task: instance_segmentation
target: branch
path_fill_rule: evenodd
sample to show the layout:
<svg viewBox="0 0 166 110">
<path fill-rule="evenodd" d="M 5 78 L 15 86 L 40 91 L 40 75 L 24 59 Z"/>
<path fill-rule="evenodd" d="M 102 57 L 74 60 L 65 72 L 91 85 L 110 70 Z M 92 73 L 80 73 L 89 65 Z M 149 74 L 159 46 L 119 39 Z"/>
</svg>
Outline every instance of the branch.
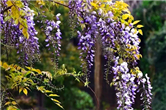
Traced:
<svg viewBox="0 0 166 110">
<path fill-rule="evenodd" d="M 63 4 L 55 1 L 52 1 L 55 3 L 61 5 L 70 9 L 68 5 Z M 5 8 L 7 9 L 2 10 L 1 13 L 2 14 L 11 8 L 13 5 L 10 5 L 12 6 Z"/>
<path fill-rule="evenodd" d="M 82 83 L 85 83 L 82 79 L 77 76 L 76 76 L 71 73 L 67 73 L 59 75 L 58 75 L 54 78 L 56 79 L 58 77 L 67 75 L 72 76 L 79 79 Z M 88 87 L 95 96 L 97 103 L 97 105 L 99 105 L 99 101 L 97 96 L 92 88 L 88 85 L 87 84 L 87 89 Z"/>
<path fill-rule="evenodd" d="M 55 1 L 52 1 L 55 3 L 61 5 L 70 9 L 68 5 L 63 4 Z"/>
<path fill-rule="evenodd" d="M 2 10 L 1 13 L 2 14 L 11 8 L 13 5 L 10 5 L 12 6 L 5 8 L 7 9 Z"/>
</svg>

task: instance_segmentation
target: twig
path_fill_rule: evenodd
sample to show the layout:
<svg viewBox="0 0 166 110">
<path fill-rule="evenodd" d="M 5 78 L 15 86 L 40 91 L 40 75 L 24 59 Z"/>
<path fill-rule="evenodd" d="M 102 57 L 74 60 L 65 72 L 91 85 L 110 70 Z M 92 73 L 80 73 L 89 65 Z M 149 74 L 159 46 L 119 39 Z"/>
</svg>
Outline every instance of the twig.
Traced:
<svg viewBox="0 0 166 110">
<path fill-rule="evenodd" d="M 5 88 L 6 87 L 1 81 L 1 85 L 4 87 L 7 93 L 8 92 L 11 96 L 11 98 L 12 96 L 14 100 L 20 109 L 21 109 L 21 107 L 16 100 L 16 98 L 15 100 L 13 94 L 9 91 L 10 90 Z"/>
<path fill-rule="evenodd" d="M 13 5 L 10 6 L 5 9 L 1 11 L 1 15 L 2 14 L 11 8 Z"/>
<path fill-rule="evenodd" d="M 56 76 L 56 78 L 62 76 L 67 75 L 72 76 L 76 78 L 80 79 L 81 82 L 85 83 L 82 79 L 77 76 L 76 76 L 71 73 L 66 73 L 64 74 L 63 74 Z M 99 105 L 99 101 L 98 98 L 95 93 L 91 87 L 87 85 L 87 89 L 88 87 L 95 96 L 97 103 L 97 105 Z"/>
<path fill-rule="evenodd" d="M 52 1 L 55 3 L 61 5 L 70 9 L 68 5 L 63 4 L 55 1 Z"/>
</svg>

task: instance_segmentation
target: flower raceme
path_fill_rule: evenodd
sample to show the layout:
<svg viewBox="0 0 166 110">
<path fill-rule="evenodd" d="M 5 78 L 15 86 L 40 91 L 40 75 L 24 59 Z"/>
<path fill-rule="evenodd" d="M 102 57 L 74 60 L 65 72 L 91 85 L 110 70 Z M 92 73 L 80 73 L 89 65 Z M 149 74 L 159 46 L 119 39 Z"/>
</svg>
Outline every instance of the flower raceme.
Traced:
<svg viewBox="0 0 166 110">
<path fill-rule="evenodd" d="M 145 107 L 148 109 L 150 108 L 151 95 L 152 97 L 151 91 L 150 80 L 145 83 L 143 74 L 137 66 L 137 61 L 142 57 L 139 52 L 140 46 L 139 48 L 140 40 L 138 34 L 139 32 L 142 36 L 142 31 L 140 28 L 144 26 L 140 25 L 135 26 L 139 21 L 139 20 L 132 22 L 134 19 L 130 13 L 128 9 L 128 5 L 122 1 L 118 1 L 114 3 L 110 1 L 106 1 L 102 2 L 94 0 L 81 0 L 75 1 L 69 0 L 69 5 L 71 13 L 71 16 L 77 16 L 77 21 L 81 27 L 81 31 L 78 31 L 79 44 L 79 48 L 82 52 L 80 53 L 80 57 L 83 61 L 82 66 L 83 70 L 88 67 L 89 70 L 85 70 L 84 72 L 88 72 L 92 66 L 93 66 L 93 62 L 95 50 L 94 46 L 98 38 L 101 40 L 101 45 L 103 49 L 103 54 L 108 63 L 107 63 L 106 67 L 108 68 L 109 72 L 105 74 L 111 74 L 115 75 L 111 84 L 114 85 L 117 92 L 117 102 L 118 106 L 117 109 L 133 110 L 132 104 L 134 104 L 135 98 L 139 88 L 140 84 L 143 84 L 144 91 L 141 96 L 147 98 L 142 98 Z M 146 84 L 148 85 L 146 89 Z M 148 80 L 147 76 L 146 77 Z"/>
<path fill-rule="evenodd" d="M 108 74 L 113 74 L 113 79 L 111 85 L 115 86 L 118 106 L 117 109 L 120 110 L 133 110 L 132 104 L 134 104 L 136 93 L 140 91 L 141 92 L 141 100 L 143 100 L 144 109 L 150 109 L 151 99 L 152 94 L 151 91 L 152 88 L 147 73 L 144 78 L 143 74 L 137 66 L 137 61 L 142 57 L 139 52 L 140 46 L 139 48 L 140 40 L 137 33 L 143 34 L 140 28 L 144 26 L 137 24 L 141 21 L 137 20 L 135 22 L 133 17 L 128 9 L 128 5 L 122 1 L 113 2 L 110 0 L 69 0 L 67 7 L 69 8 L 69 14 L 70 18 L 76 18 L 76 24 L 74 25 L 79 25 L 80 29 L 77 32 L 79 40 L 78 47 L 81 51 L 80 56 L 82 63 L 81 67 L 86 75 L 86 79 L 88 79 L 88 75 L 90 75 L 90 69 L 92 68 L 96 50 L 95 49 L 95 44 L 99 41 L 102 48 L 103 54 L 107 62 L 105 75 L 108 76 Z M 0 18 L 1 26 L 0 30 L 4 35 L 3 43 L 8 45 L 13 44 L 18 51 L 16 52 L 22 54 L 25 62 L 24 65 L 36 58 L 36 53 L 39 54 L 39 47 L 38 38 L 36 37 L 37 33 L 34 27 L 35 26 L 34 19 L 34 11 L 27 6 L 28 2 L 23 4 L 20 1 L 13 6 L 17 6 L 7 12 L 11 14 L 11 20 L 4 21 L 8 14 L 0 14 Z M 63 38 L 61 37 L 60 24 L 61 22 L 59 18 L 60 14 L 55 15 L 56 21 L 52 20 L 45 20 L 44 22 L 46 25 L 45 30 L 46 40 L 45 38 L 46 46 L 49 50 L 53 48 L 57 61 L 60 54 L 61 46 L 60 40 Z M 4 6 L 12 6 L 13 2 L 9 2 L 3 1 Z M 21 16 L 12 15 L 13 11 L 19 12 Z M 39 4 L 45 5 L 44 1 L 37 0 Z M 7 32 L 11 30 L 10 36 Z M 140 86 L 143 89 L 139 90 Z M 19 25 L 21 24 L 27 24 L 25 25 Z M 21 19 L 21 21 L 17 20 Z"/>
<path fill-rule="evenodd" d="M 3 30 L 2 34 L 4 34 L 4 39 L 2 39 L 2 43 L 3 43 L 10 46 L 10 45 L 15 47 L 17 49 L 17 53 L 21 55 L 20 60 L 23 65 L 27 65 L 32 63 L 32 61 L 39 57 L 39 49 L 38 38 L 36 36 L 38 32 L 36 31 L 34 25 L 35 27 L 34 18 L 33 20 L 35 13 L 34 15 L 34 11 L 29 8 L 27 4 L 22 6 L 25 6 L 22 8 L 20 8 L 20 11 L 25 14 L 24 17 L 24 18 L 26 22 L 23 23 L 19 17 L 20 23 L 14 21 L 14 17 L 12 20 L 6 20 L 6 18 L 10 18 L 11 17 L 5 14 L 1 15 L 1 23 L 4 25 L 1 25 L 1 29 Z M 23 33 L 23 31 L 24 31 L 27 30 L 28 35 L 28 39 Z M 5 3 L 10 3 L 7 1 L 2 1 Z M 26 25 L 23 24 L 27 23 L 26 24 Z M 10 33 L 7 32 L 11 31 L 10 32 Z M 11 11 L 13 11 L 12 9 Z"/>
<path fill-rule="evenodd" d="M 62 34 L 60 30 L 60 26 L 61 20 L 60 22 L 59 16 L 62 14 L 58 13 L 56 16 L 57 21 L 56 22 L 52 20 L 52 21 L 47 20 L 45 21 L 46 25 L 45 33 L 46 37 L 45 42 L 47 43 L 46 46 L 50 50 L 52 46 L 56 57 L 57 58 L 53 60 L 56 60 L 56 67 L 58 64 L 58 58 L 60 55 L 61 46 L 61 42 L 60 40 L 62 39 L 61 34 Z"/>
</svg>

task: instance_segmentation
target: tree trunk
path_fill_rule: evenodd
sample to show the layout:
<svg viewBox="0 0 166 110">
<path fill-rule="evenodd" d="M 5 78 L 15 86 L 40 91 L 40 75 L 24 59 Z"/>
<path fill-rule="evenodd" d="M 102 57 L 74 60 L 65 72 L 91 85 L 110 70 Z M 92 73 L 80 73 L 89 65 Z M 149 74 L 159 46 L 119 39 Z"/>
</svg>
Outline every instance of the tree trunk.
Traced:
<svg viewBox="0 0 166 110">
<path fill-rule="evenodd" d="M 37 92 L 38 98 L 38 106 L 40 110 L 45 110 L 44 107 L 44 96 L 41 92 Z"/>
<path fill-rule="evenodd" d="M 98 36 L 96 40 L 95 49 L 96 47 L 95 54 L 95 66 L 94 81 L 95 89 L 95 93 L 98 99 L 97 101 L 96 99 L 96 110 L 100 110 L 101 108 L 101 101 L 102 87 L 103 76 L 102 75 L 102 59 L 101 61 L 102 57 L 102 50 L 100 36 Z"/>
</svg>

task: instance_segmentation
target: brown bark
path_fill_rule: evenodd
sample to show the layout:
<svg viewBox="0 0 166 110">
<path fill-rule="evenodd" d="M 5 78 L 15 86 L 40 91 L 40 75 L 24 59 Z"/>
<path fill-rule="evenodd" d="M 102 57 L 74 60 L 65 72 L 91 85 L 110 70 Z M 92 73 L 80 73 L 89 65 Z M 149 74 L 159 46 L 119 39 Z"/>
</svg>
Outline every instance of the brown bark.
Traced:
<svg viewBox="0 0 166 110">
<path fill-rule="evenodd" d="M 102 87 L 103 76 L 102 75 L 102 53 L 101 42 L 99 37 L 97 37 L 95 47 L 96 48 L 95 53 L 95 66 L 94 81 L 95 89 L 95 93 L 98 99 L 97 101 L 96 99 L 96 110 L 100 110 L 101 106 L 101 101 Z"/>
</svg>

